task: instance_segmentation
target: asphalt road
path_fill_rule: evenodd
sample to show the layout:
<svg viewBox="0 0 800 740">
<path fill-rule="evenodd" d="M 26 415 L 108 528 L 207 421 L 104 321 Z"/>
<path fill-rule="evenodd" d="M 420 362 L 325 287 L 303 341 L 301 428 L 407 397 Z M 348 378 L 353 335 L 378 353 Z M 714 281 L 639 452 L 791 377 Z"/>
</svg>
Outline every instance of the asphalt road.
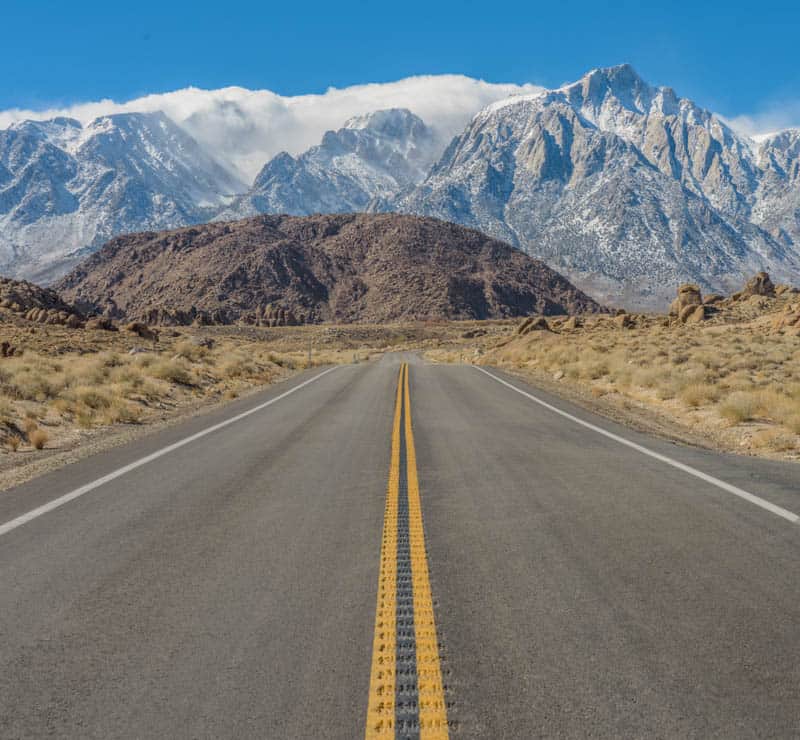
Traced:
<svg viewBox="0 0 800 740">
<path fill-rule="evenodd" d="M 377 363 L 306 373 L 247 400 L 62 469 L 0 495 L 0 738 L 364 738 L 388 624 L 392 645 L 441 676 L 451 738 L 606 737 L 787 738 L 800 736 L 800 525 L 786 516 L 800 513 L 800 467 L 693 450 L 632 432 L 490 369 L 493 375 L 575 417 L 566 418 L 471 366 L 431 366 L 411 357 L 390 356 Z M 395 692 L 418 690 L 420 702 L 403 700 L 408 737 L 445 737 L 424 724 L 429 685 L 397 671 Z M 409 406 L 396 394 L 401 361 L 409 361 Z M 582 420 L 647 450 L 625 444 L 575 420 Z M 424 517 L 424 547 L 415 522 Z M 433 630 L 424 637 L 423 614 Z M 432 613 L 421 605 L 432 594 Z"/>
</svg>

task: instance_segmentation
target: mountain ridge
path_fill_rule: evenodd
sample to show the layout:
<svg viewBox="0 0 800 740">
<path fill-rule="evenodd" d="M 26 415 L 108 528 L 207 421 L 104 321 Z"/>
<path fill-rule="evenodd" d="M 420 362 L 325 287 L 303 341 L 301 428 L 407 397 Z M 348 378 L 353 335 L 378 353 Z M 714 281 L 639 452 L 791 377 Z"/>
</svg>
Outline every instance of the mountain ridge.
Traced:
<svg viewBox="0 0 800 740">
<path fill-rule="evenodd" d="M 239 218 L 266 212 L 302 215 L 364 211 L 375 198 L 390 200 L 399 191 L 422 180 L 438 152 L 436 135 L 420 118 L 407 109 L 389 109 L 376 111 L 348 119 L 339 130 L 326 132 L 320 144 L 295 157 L 286 152 L 281 152 L 263 166 L 248 193 L 236 200 L 218 216 L 219 220 Z"/>
<path fill-rule="evenodd" d="M 101 117 L 85 125 L 67 118 L 19 123 L 0 133 L 0 268 L 8 273 L 44 279 L 59 275 L 115 234 L 239 218 L 259 213 L 400 212 L 434 216 L 479 229 L 543 259 L 604 301 L 645 308 L 663 305 L 675 284 L 691 280 L 712 291 L 730 291 L 747 274 L 764 269 L 785 281 L 800 281 L 800 130 L 788 129 L 756 140 L 740 135 L 721 117 L 666 88 L 649 85 L 629 64 L 593 69 L 576 82 L 489 102 L 447 146 L 423 120 L 406 108 L 381 109 L 355 115 L 322 136 L 319 143 L 298 154 L 280 153 L 266 162 L 248 189 L 163 113 Z"/>
<path fill-rule="evenodd" d="M 781 240 L 752 219 L 762 212 L 759 186 L 762 178 L 752 146 L 714 115 L 666 88 L 649 87 L 628 64 L 613 68 L 594 70 L 578 81 L 554 90 L 495 103 L 478 113 L 460 136 L 456 137 L 425 180 L 388 209 L 434 216 L 460 222 L 518 245 L 570 277 L 579 286 L 603 300 L 650 308 L 665 303 L 673 286 L 684 281 L 698 282 L 710 290 L 730 290 L 749 272 L 765 269 L 789 281 L 800 278 L 800 252 L 791 238 Z M 792 219 L 794 202 L 789 188 L 780 207 L 772 210 L 777 221 Z"/>
</svg>

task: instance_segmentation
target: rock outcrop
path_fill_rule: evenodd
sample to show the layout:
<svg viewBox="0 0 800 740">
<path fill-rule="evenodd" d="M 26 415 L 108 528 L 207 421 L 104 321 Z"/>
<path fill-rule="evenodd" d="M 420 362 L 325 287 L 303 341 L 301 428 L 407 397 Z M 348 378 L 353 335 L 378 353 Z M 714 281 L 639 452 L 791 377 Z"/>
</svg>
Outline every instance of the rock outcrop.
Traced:
<svg viewBox="0 0 800 740">
<path fill-rule="evenodd" d="M 67 303 L 53 290 L 47 289 L 26 281 L 20 281 L 7 278 L 0 278 L 0 309 L 5 309 L 29 321 L 46 324 L 66 326 L 70 328 L 80 328 L 83 324 L 83 316 L 71 305 Z"/>
<path fill-rule="evenodd" d="M 670 306 L 669 315 L 678 317 L 681 321 L 685 321 L 684 316 L 688 316 L 687 309 L 692 309 L 703 304 L 702 294 L 698 286 L 693 284 L 684 284 L 679 287 L 677 296 Z"/>
<path fill-rule="evenodd" d="M 732 296 L 733 300 L 742 300 L 754 296 L 774 297 L 776 294 L 776 289 L 768 273 L 762 271 L 758 273 L 753 277 L 748 280 L 743 289 Z"/>
</svg>

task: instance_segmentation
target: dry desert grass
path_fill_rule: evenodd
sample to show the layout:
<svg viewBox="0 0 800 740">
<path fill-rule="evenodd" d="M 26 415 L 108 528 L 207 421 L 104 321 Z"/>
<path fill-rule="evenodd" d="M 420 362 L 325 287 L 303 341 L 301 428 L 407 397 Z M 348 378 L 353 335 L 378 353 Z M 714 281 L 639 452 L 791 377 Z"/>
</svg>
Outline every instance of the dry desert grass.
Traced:
<svg viewBox="0 0 800 740">
<path fill-rule="evenodd" d="M 269 384 L 295 367 L 295 361 L 287 354 L 278 355 L 262 345 L 231 340 L 214 343 L 212 347 L 195 344 L 188 338 L 163 342 L 155 347 L 129 349 L 115 345 L 115 338 L 108 337 L 104 343 L 110 345 L 95 352 L 48 352 L 41 349 L 23 351 L 21 355 L 5 358 L 0 365 L 0 438 L 5 449 L 15 452 L 43 448 L 49 444 L 58 447 L 76 431 L 122 424 L 141 424 L 172 410 L 201 403 L 208 399 L 233 397 L 247 388 Z"/>
<path fill-rule="evenodd" d="M 441 322 L 386 326 L 353 325 L 347 326 L 257 327 L 244 326 L 163 328 L 156 343 L 129 333 L 36 324 L 0 308 L 0 343 L 14 349 L 13 355 L 0 357 L 0 487 L 16 483 L 56 463 L 59 456 L 71 459 L 130 437 L 138 429 L 176 419 L 217 402 L 223 402 L 265 386 L 307 367 L 311 366 L 365 361 L 386 351 L 438 346 L 446 337 L 459 336 L 464 326 Z"/>
<path fill-rule="evenodd" d="M 478 363 L 504 367 L 572 398 L 598 401 L 596 408 L 619 410 L 624 420 L 626 412 L 637 409 L 669 422 L 670 429 L 685 430 L 685 439 L 702 440 L 726 450 L 800 460 L 800 331 L 783 329 L 781 318 L 797 309 L 797 293 L 783 297 L 754 299 L 720 306 L 709 321 L 686 325 L 662 315 L 619 317 L 588 317 L 576 327 L 565 318 L 548 319 L 549 330 L 532 331 L 523 335 L 511 333 L 499 341 L 461 342 L 427 352 L 429 359 L 454 363 L 466 357 Z"/>
</svg>

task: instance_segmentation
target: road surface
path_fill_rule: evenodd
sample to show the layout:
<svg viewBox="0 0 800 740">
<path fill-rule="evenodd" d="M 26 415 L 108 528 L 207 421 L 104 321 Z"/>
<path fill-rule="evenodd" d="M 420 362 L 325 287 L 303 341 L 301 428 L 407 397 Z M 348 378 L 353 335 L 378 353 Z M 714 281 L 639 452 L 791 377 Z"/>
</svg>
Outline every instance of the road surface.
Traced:
<svg viewBox="0 0 800 740">
<path fill-rule="evenodd" d="M 800 467 L 689 449 L 627 430 L 489 368 L 428 365 L 411 355 L 386 357 L 377 363 L 312 370 L 246 400 L 61 469 L 0 495 L 0 738 L 306 738 L 799 737 L 800 724 Z"/>
</svg>

